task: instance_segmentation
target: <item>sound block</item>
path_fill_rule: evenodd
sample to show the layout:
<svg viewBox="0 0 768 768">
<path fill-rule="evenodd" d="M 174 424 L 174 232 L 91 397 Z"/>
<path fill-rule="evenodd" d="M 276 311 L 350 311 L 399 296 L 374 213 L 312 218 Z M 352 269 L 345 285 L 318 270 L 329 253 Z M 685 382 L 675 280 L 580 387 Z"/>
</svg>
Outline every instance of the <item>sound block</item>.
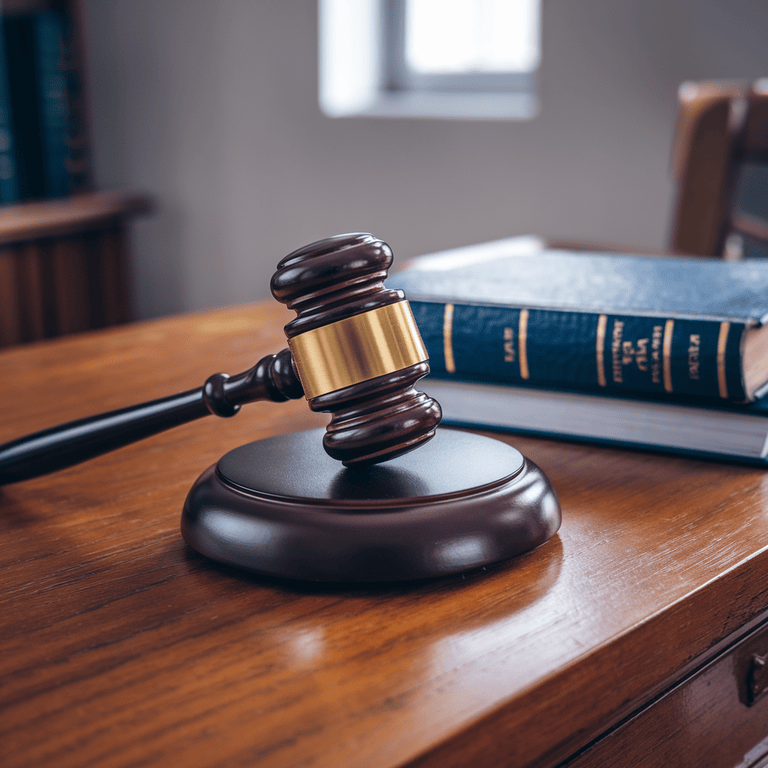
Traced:
<svg viewBox="0 0 768 768">
<path fill-rule="evenodd" d="M 547 541 L 559 529 L 561 514 L 557 496 L 545 474 L 516 450 L 500 441 L 470 433 L 440 428 L 425 446 L 385 463 L 358 470 L 347 469 L 322 451 L 322 429 L 276 436 L 238 447 L 201 475 L 188 494 L 182 514 L 181 535 L 192 548 L 218 562 L 267 575 L 314 581 L 353 582 L 379 582 L 445 576 L 514 557 Z"/>
</svg>

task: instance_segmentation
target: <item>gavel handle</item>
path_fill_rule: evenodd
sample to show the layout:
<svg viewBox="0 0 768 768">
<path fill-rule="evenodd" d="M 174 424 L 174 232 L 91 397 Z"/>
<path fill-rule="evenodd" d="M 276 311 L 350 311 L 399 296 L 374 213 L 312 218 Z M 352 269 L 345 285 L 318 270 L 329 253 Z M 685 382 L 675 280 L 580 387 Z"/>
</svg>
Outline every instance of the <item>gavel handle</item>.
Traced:
<svg viewBox="0 0 768 768">
<path fill-rule="evenodd" d="M 216 374 L 208 378 L 202 387 L 145 403 L 74 421 L 19 438 L 0 446 L 0 485 L 32 478 L 62 469 L 211 413 L 224 417 L 235 415 L 242 404 L 259 400 L 283 401 L 303 397 L 303 390 L 294 369 L 290 352 L 286 349 L 276 355 L 265 356 L 251 369 L 235 376 Z"/>
</svg>

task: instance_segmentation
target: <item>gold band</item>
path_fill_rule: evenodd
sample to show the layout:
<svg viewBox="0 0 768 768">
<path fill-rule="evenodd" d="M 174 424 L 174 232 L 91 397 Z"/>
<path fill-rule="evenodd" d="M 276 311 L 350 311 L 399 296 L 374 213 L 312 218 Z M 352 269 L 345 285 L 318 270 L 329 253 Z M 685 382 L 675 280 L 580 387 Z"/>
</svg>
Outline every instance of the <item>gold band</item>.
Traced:
<svg viewBox="0 0 768 768">
<path fill-rule="evenodd" d="M 666 319 L 663 338 L 663 373 L 664 387 L 667 392 L 672 393 L 673 391 L 671 360 L 672 343 L 674 328 L 674 321 L 671 319 Z"/>
<path fill-rule="evenodd" d="M 453 327 L 454 305 L 451 303 L 446 303 L 444 308 L 443 327 L 443 347 L 446 372 L 452 374 L 456 373 L 455 358 L 454 360 L 452 340 Z"/>
<path fill-rule="evenodd" d="M 305 332 L 287 340 L 307 400 L 377 377 L 397 371 L 428 359 L 427 354 L 408 302 L 403 301 L 388 305 Z"/>
<path fill-rule="evenodd" d="M 526 380 L 530 377 L 528 364 L 527 351 L 527 342 L 529 313 L 529 309 L 521 309 L 519 317 L 518 330 L 519 364 L 521 378 Z"/>
<path fill-rule="evenodd" d="M 606 387 L 607 383 L 605 371 L 604 350 L 607 325 L 607 315 L 601 314 L 598 319 L 596 341 L 597 373 L 599 387 Z"/>
<path fill-rule="evenodd" d="M 726 372 L 726 358 L 727 344 L 730 326 L 730 322 L 721 322 L 719 331 L 717 349 L 717 371 L 719 396 L 724 399 L 728 399 L 728 390 Z"/>
</svg>

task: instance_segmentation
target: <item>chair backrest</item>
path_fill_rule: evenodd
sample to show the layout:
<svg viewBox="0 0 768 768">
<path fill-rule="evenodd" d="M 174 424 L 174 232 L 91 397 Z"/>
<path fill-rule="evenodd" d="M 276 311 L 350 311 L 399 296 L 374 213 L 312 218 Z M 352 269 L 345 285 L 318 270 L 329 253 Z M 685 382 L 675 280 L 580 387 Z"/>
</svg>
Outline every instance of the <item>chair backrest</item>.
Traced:
<svg viewBox="0 0 768 768">
<path fill-rule="evenodd" d="M 679 108 L 673 162 L 677 194 L 669 246 L 674 253 L 730 258 L 768 258 L 768 78 L 747 84 L 719 82 L 683 83 L 679 90 Z"/>
</svg>

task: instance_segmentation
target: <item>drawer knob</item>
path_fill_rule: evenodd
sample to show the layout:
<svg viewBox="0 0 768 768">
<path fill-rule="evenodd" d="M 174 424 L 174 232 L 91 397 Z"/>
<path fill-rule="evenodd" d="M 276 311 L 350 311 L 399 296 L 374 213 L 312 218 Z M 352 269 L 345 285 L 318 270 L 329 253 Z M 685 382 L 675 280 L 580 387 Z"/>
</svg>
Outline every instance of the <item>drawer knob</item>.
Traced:
<svg viewBox="0 0 768 768">
<path fill-rule="evenodd" d="M 748 701 L 750 706 L 753 704 L 768 691 L 768 655 L 761 656 L 757 654 L 753 654 L 751 661 L 748 676 Z"/>
</svg>

